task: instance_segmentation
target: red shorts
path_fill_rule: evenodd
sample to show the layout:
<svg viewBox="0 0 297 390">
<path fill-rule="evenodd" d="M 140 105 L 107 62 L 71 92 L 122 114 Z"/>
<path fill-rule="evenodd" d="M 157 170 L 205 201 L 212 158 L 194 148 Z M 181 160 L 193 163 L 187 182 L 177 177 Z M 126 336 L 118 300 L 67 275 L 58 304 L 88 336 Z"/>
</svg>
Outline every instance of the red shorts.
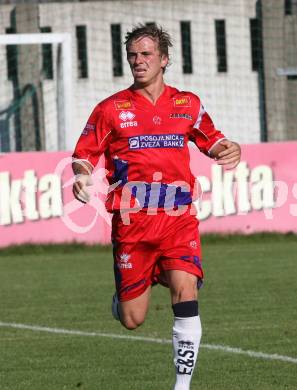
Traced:
<svg viewBox="0 0 297 390">
<path fill-rule="evenodd" d="M 201 263 L 201 248 L 198 227 L 199 223 L 196 217 L 188 211 L 186 213 L 177 217 L 167 215 L 164 211 L 155 215 L 149 215 L 144 212 L 139 212 L 134 214 L 130 214 L 130 225 L 125 225 L 122 220 L 120 213 L 115 213 L 112 222 L 112 236 L 114 260 L 114 268 L 116 288 L 120 301 L 127 301 L 135 298 L 140 295 L 146 290 L 148 286 L 159 282 L 166 285 L 162 280 L 162 272 L 169 270 L 181 270 L 198 276 L 198 287 L 202 284 L 203 274 Z"/>
</svg>

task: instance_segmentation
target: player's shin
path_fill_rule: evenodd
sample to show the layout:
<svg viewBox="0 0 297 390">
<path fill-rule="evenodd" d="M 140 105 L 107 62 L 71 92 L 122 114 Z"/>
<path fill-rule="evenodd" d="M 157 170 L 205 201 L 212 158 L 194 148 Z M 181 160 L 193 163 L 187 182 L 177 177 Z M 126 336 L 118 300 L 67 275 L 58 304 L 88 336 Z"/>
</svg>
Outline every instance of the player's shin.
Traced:
<svg viewBox="0 0 297 390">
<path fill-rule="evenodd" d="M 176 371 L 176 382 L 173 390 L 189 390 L 192 376 L 194 370 L 199 348 L 202 331 L 200 319 L 198 311 L 198 301 L 187 301 L 175 304 L 172 306 L 174 314 L 173 337 L 174 363 Z"/>
</svg>

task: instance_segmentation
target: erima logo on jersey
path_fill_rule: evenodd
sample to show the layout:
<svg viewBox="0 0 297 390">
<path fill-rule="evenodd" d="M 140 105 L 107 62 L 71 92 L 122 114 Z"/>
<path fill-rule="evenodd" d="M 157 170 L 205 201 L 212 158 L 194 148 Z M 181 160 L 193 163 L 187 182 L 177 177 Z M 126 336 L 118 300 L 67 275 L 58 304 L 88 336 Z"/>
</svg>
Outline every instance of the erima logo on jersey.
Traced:
<svg viewBox="0 0 297 390">
<path fill-rule="evenodd" d="M 144 135 L 129 137 L 129 149 L 137 149 L 158 148 L 182 148 L 184 145 L 184 135 L 176 134 L 163 134 L 159 135 Z"/>
<path fill-rule="evenodd" d="M 134 109 L 134 107 L 133 103 L 129 100 L 118 100 L 114 101 L 114 102 L 116 110 L 123 110 Z"/>
<path fill-rule="evenodd" d="M 120 126 L 121 128 L 134 127 L 138 126 L 138 122 L 132 120 L 135 118 L 135 114 L 129 111 L 121 111 L 120 115 L 119 113 L 119 118 L 125 122 L 120 123 Z"/>
<path fill-rule="evenodd" d="M 189 96 L 182 96 L 178 98 L 173 98 L 174 106 L 175 107 L 191 107 L 191 100 Z"/>
<path fill-rule="evenodd" d="M 133 112 L 127 111 L 128 112 L 123 111 L 119 114 L 119 118 L 124 121 L 128 121 L 127 120 L 131 121 L 135 118 L 135 114 L 131 113 Z"/>
<path fill-rule="evenodd" d="M 138 122 L 136 121 L 127 121 L 129 122 L 124 122 L 120 123 L 120 126 L 121 128 L 134 127 L 138 126 Z"/>
</svg>

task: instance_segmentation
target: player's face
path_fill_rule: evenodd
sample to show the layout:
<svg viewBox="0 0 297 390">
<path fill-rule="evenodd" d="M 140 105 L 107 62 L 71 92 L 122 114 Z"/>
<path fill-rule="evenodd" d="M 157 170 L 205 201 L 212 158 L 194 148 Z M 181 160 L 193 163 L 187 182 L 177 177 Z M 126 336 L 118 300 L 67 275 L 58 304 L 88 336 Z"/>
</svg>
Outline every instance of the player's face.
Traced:
<svg viewBox="0 0 297 390">
<path fill-rule="evenodd" d="M 134 82 L 139 85 L 146 86 L 151 84 L 159 78 L 163 78 L 163 68 L 168 64 L 168 58 L 165 56 L 160 54 L 157 42 L 148 37 L 143 37 L 131 42 L 130 46 L 127 49 L 127 58 L 134 78 Z"/>
</svg>

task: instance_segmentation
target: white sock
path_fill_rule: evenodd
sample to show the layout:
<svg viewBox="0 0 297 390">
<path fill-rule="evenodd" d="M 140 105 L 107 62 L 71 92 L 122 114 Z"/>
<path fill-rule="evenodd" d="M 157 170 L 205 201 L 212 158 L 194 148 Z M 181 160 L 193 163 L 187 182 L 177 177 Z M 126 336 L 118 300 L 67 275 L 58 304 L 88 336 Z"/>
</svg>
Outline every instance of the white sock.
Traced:
<svg viewBox="0 0 297 390">
<path fill-rule="evenodd" d="M 202 332 L 200 317 L 198 314 L 198 316 L 182 318 L 183 317 L 174 317 L 173 335 L 174 362 L 176 370 L 176 382 L 173 390 L 190 390 L 190 384 L 196 361 Z"/>
</svg>

